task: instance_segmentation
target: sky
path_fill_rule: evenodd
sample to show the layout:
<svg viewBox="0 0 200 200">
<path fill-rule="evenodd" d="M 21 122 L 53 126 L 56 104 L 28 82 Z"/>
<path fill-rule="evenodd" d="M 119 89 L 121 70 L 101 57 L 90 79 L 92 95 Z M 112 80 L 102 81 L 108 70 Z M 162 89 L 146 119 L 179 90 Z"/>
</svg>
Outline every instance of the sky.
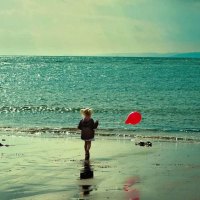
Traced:
<svg viewBox="0 0 200 200">
<path fill-rule="evenodd" d="M 152 53 L 159 53 L 200 52 L 200 0 L 0 0 L 0 55 L 88 55 L 111 54 Z"/>
</svg>

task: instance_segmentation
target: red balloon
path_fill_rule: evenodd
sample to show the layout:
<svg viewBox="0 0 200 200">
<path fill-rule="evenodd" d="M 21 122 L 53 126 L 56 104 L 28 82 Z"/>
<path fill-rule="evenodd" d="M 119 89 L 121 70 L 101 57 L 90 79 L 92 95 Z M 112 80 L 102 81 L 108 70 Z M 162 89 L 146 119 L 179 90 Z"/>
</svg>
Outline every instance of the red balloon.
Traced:
<svg viewBox="0 0 200 200">
<path fill-rule="evenodd" d="M 141 121 L 142 117 L 140 113 L 138 112 L 131 112 L 128 116 L 125 122 L 125 124 L 130 124 L 135 125 L 139 123 Z"/>
</svg>

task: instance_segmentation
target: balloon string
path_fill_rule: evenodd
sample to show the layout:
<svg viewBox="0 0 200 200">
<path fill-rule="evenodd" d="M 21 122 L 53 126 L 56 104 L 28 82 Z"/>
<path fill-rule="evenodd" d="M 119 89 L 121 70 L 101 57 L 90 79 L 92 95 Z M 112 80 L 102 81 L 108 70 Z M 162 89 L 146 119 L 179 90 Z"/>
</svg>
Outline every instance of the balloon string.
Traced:
<svg viewBox="0 0 200 200">
<path fill-rule="evenodd" d="M 120 124 L 124 122 L 122 122 L 100 122 L 103 124 Z"/>
</svg>

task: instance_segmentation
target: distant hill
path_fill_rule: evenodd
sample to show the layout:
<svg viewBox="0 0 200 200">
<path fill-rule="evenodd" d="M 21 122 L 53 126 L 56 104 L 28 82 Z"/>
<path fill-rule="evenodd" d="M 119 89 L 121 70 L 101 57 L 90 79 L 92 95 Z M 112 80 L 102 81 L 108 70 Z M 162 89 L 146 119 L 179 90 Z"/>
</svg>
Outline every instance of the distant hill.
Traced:
<svg viewBox="0 0 200 200">
<path fill-rule="evenodd" d="M 171 57 L 184 58 L 200 58 L 200 52 L 190 52 L 188 53 L 181 53 L 172 55 Z"/>
<path fill-rule="evenodd" d="M 200 58 L 200 52 L 190 52 L 186 53 L 162 53 L 164 54 L 160 53 L 127 53 L 111 54 L 100 55 L 98 56 L 103 56 L 120 57 L 165 57 L 182 58 Z"/>
</svg>

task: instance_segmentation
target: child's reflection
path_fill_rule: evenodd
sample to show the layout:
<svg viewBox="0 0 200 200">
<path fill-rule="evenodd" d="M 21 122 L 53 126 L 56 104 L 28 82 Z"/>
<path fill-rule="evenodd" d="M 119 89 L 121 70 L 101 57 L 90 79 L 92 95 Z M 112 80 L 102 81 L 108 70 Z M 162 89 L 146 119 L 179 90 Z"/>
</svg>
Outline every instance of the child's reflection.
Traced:
<svg viewBox="0 0 200 200">
<path fill-rule="evenodd" d="M 84 161 L 84 165 L 82 170 L 81 168 L 80 175 L 80 179 L 92 179 L 94 175 L 94 173 L 92 169 L 91 168 L 90 162 L 88 161 Z M 83 195 L 89 195 L 92 190 L 93 190 L 93 186 L 88 184 L 83 184 L 85 185 L 81 185 L 81 191 Z"/>
</svg>

